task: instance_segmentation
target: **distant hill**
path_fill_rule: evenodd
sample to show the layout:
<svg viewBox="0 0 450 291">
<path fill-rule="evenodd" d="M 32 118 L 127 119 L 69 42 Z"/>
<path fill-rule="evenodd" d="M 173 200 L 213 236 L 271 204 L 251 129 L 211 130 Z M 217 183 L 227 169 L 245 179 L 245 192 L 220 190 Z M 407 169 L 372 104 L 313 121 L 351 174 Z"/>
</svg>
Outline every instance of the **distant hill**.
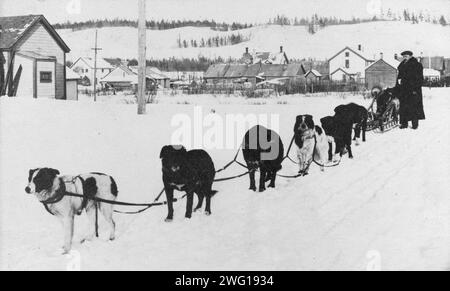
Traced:
<svg viewBox="0 0 450 291">
<path fill-rule="evenodd" d="M 425 23 L 413 24 L 404 22 L 386 21 L 330 26 L 320 29 L 314 34 L 310 34 L 307 27 L 297 26 L 262 25 L 246 29 L 231 31 L 214 31 L 209 28 L 193 27 L 187 27 L 165 30 L 148 30 L 148 59 L 181 58 L 197 58 L 201 56 L 213 59 L 220 57 L 224 59 L 232 58 L 236 59 L 241 57 L 247 47 L 252 51 L 278 51 L 282 45 L 289 58 L 294 59 L 312 58 L 322 60 L 329 58 L 346 46 L 356 48 L 360 43 L 363 48 L 363 54 L 370 58 L 377 58 L 382 51 L 387 58 L 406 49 L 412 50 L 417 54 L 422 52 L 426 55 L 441 55 L 450 58 L 450 26 L 444 26 Z M 130 59 L 137 58 L 137 29 L 130 27 L 99 28 L 99 46 L 103 48 L 102 57 Z M 95 29 L 89 29 L 78 31 L 64 29 L 58 31 L 72 50 L 68 58 L 73 60 L 80 56 L 91 55 L 95 36 Z M 237 44 L 214 47 L 199 47 L 202 40 L 231 38 L 233 34 L 239 34 L 243 41 Z M 180 40 L 188 43 L 187 48 L 180 48 Z M 197 43 L 197 47 L 191 47 L 192 43 Z"/>
</svg>

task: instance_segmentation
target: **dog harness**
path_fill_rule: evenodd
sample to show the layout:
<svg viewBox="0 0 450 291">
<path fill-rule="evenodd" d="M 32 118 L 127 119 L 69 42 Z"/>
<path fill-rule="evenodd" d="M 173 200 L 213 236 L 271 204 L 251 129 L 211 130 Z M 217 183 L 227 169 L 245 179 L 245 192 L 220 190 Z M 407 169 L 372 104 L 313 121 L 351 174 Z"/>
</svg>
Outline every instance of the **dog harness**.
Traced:
<svg viewBox="0 0 450 291">
<path fill-rule="evenodd" d="M 59 178 L 60 182 L 60 188 L 56 191 L 54 196 L 46 200 L 41 202 L 44 206 L 47 212 L 54 216 L 55 214 L 50 211 L 49 206 L 50 205 L 58 203 L 65 197 L 66 193 L 67 193 L 65 184 L 72 183 L 76 188 L 75 184 L 77 179 L 81 181 L 82 185 L 84 185 L 84 179 L 79 176 L 77 176 L 71 181 L 65 181 L 61 178 Z M 77 213 L 79 216 L 86 206 L 89 201 L 88 197 L 84 197 L 82 202 L 81 209 Z"/>
</svg>

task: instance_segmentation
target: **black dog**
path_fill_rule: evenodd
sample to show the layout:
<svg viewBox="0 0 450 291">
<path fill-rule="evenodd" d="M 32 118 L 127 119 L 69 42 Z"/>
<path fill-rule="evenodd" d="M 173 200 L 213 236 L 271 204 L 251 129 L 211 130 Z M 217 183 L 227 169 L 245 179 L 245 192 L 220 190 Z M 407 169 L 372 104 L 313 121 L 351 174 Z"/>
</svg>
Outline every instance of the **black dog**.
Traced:
<svg viewBox="0 0 450 291">
<path fill-rule="evenodd" d="M 265 183 L 270 180 L 269 188 L 275 188 L 275 184 L 277 172 L 282 169 L 282 164 L 284 152 L 284 147 L 280 137 L 277 133 L 262 126 L 257 125 L 248 131 L 245 136 L 243 144 L 243 155 L 250 172 L 250 190 L 256 191 L 255 177 L 255 173 L 259 168 L 261 176 L 260 174 L 259 192 L 263 192 L 266 190 Z"/>
<path fill-rule="evenodd" d="M 346 148 L 349 154 L 349 158 L 353 159 L 353 155 L 351 146 L 352 144 L 352 133 L 353 123 L 347 119 L 343 118 L 338 118 L 329 116 L 321 119 L 322 127 L 327 135 L 333 138 L 336 145 L 335 153 L 338 154 L 338 152 L 342 158 Z M 333 157 L 333 153 L 332 149 L 333 143 L 330 141 L 329 158 L 330 162 Z"/>
<path fill-rule="evenodd" d="M 196 211 L 202 208 L 204 198 L 206 198 L 206 215 L 211 215 L 211 198 L 216 192 L 212 191 L 212 187 L 216 173 L 214 164 L 208 153 L 202 150 L 195 150 L 187 152 L 185 148 L 181 146 L 164 146 L 160 155 L 162 162 L 163 179 L 168 205 L 168 214 L 166 222 L 172 221 L 174 212 L 173 207 L 174 190 L 185 191 L 187 195 L 187 204 L 185 217 L 190 219 L 192 217 L 194 193 L 198 195 L 198 204 L 194 211 Z"/>
<path fill-rule="evenodd" d="M 333 159 L 334 154 L 338 153 L 338 151 L 337 146 L 334 152 L 333 149 L 333 145 L 335 145 L 336 147 L 337 141 L 341 138 L 337 136 L 337 133 L 336 124 L 334 120 L 334 117 L 328 116 L 329 117 L 325 117 L 320 120 L 322 125 L 322 127 L 325 133 L 329 138 L 329 149 L 328 154 L 330 163 Z"/>
<path fill-rule="evenodd" d="M 351 128 L 355 123 L 355 136 L 353 140 L 361 137 L 361 130 L 362 132 L 362 138 L 363 142 L 366 142 L 366 136 L 367 126 L 369 114 L 367 109 L 362 106 L 358 105 L 354 103 L 349 103 L 351 104 L 338 106 L 335 110 L 335 117 L 341 120 L 341 123 L 347 125 L 351 122 Z"/>
</svg>

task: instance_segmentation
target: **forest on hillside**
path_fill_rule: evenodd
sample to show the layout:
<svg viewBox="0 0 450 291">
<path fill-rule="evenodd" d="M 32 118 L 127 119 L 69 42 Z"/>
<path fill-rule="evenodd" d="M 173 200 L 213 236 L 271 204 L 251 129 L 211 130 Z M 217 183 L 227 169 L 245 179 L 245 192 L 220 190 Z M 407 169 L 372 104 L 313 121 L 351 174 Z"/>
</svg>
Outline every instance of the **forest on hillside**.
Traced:
<svg viewBox="0 0 450 291">
<path fill-rule="evenodd" d="M 310 33 L 314 33 L 319 29 L 331 25 L 339 25 L 354 24 L 378 21 L 404 21 L 414 23 L 430 23 L 445 26 L 450 25 L 450 21 L 449 17 L 432 15 L 430 13 L 421 11 L 417 12 L 412 12 L 405 8 L 402 12 L 395 12 L 389 9 L 385 12 L 382 8 L 377 14 L 370 18 L 359 18 L 343 19 L 335 17 L 322 16 L 318 14 L 314 14 L 310 17 L 288 17 L 284 15 L 278 15 L 268 20 L 265 24 L 274 25 L 306 26 Z M 191 26 L 194 27 L 204 27 L 219 31 L 234 31 L 253 27 L 257 24 L 240 23 L 238 22 L 229 23 L 212 20 L 151 20 L 147 22 L 147 28 L 154 30 L 165 30 Z M 57 29 L 66 29 L 79 30 L 95 28 L 112 27 L 137 27 L 139 23 L 135 20 L 131 20 L 115 18 L 115 19 L 92 20 L 80 22 L 73 22 L 57 23 L 53 25 Z"/>
<path fill-rule="evenodd" d="M 152 20 L 147 22 L 147 28 L 154 30 L 165 30 L 178 28 L 191 26 L 194 27 L 204 27 L 219 31 L 232 31 L 244 29 L 252 27 L 254 24 L 245 24 L 234 22 L 230 24 L 225 22 L 219 23 L 213 20 L 182 20 L 164 20 L 156 21 Z M 53 25 L 56 29 L 65 29 L 80 30 L 96 28 L 111 27 L 138 27 L 138 22 L 135 20 L 120 19 L 116 18 L 111 20 L 107 19 L 99 20 L 92 20 L 80 22 L 73 22 L 57 23 Z"/>
</svg>

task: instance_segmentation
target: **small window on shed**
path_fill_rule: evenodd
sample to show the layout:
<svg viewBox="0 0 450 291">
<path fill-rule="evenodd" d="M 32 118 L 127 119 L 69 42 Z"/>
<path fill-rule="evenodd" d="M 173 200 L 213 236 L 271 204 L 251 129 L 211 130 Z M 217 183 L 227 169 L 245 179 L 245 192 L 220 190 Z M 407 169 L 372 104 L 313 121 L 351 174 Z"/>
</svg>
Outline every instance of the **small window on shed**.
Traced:
<svg viewBox="0 0 450 291">
<path fill-rule="evenodd" d="M 345 55 L 346 57 L 350 57 L 350 52 L 346 52 Z"/>
<path fill-rule="evenodd" d="M 52 83 L 52 72 L 49 72 L 44 71 L 40 72 L 40 83 Z"/>
</svg>

